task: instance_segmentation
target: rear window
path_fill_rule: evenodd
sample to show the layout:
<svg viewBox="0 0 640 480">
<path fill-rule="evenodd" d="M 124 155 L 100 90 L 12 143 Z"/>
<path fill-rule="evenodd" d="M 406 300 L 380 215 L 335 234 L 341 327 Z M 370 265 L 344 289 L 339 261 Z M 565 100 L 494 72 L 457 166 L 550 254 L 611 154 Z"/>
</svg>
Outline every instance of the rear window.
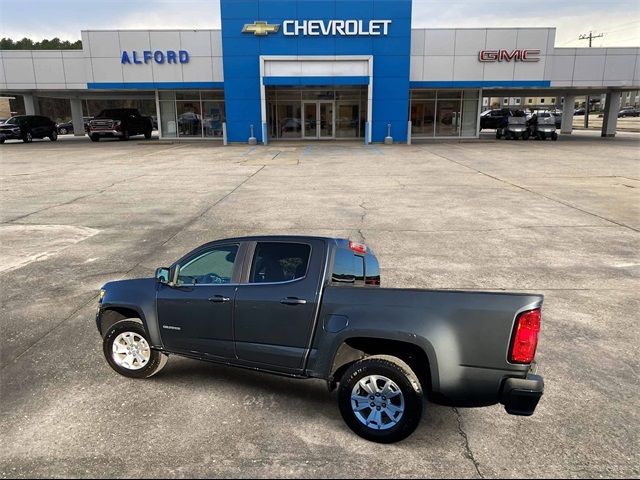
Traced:
<svg viewBox="0 0 640 480">
<path fill-rule="evenodd" d="M 341 248 L 336 250 L 332 276 L 332 282 L 337 285 L 351 285 L 358 284 L 362 285 L 364 282 L 364 258 L 355 254 L 350 250 Z"/>
<path fill-rule="evenodd" d="M 380 273 L 379 265 L 377 259 L 372 255 L 368 255 L 365 257 L 366 269 L 365 268 L 366 273 L 365 284 L 370 285 L 379 286 L 381 278 Z"/>
<path fill-rule="evenodd" d="M 297 243 L 261 242 L 257 244 L 253 259 L 249 282 L 252 283 L 273 283 L 296 280 L 305 277 L 307 270 L 311 249 L 310 245 Z"/>
</svg>

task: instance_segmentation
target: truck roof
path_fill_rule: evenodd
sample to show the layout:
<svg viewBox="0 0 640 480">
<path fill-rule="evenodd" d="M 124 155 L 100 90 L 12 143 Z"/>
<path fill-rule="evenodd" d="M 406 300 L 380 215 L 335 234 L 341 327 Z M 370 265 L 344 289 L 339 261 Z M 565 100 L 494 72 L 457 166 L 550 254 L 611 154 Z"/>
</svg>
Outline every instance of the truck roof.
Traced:
<svg viewBox="0 0 640 480">
<path fill-rule="evenodd" d="M 226 238 L 212 241 L 211 243 L 222 241 L 258 241 L 281 240 L 310 240 L 349 241 L 348 239 L 336 237 L 313 236 L 297 235 L 260 235 L 256 236 L 247 236 Z"/>
</svg>

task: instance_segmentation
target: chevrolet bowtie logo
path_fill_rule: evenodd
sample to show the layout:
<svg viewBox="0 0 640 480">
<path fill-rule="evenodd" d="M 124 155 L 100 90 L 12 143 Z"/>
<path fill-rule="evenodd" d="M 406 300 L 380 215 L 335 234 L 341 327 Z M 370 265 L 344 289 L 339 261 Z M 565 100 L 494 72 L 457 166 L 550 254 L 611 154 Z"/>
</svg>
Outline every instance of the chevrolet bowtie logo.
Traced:
<svg viewBox="0 0 640 480">
<path fill-rule="evenodd" d="M 257 36 L 265 36 L 271 33 L 276 33 L 279 31 L 280 25 L 276 24 L 269 24 L 263 21 L 256 21 L 252 24 L 245 24 L 243 28 L 242 33 L 252 33 Z"/>
</svg>

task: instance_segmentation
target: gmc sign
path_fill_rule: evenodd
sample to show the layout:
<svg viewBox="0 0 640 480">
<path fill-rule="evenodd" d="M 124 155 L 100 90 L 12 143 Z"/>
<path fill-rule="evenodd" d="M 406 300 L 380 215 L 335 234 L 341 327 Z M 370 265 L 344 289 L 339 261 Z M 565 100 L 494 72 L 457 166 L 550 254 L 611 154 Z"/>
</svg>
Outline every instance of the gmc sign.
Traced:
<svg viewBox="0 0 640 480">
<path fill-rule="evenodd" d="M 479 60 L 482 62 L 500 62 L 505 61 L 538 62 L 540 61 L 539 55 L 541 51 L 538 49 L 518 49 L 511 51 L 502 49 L 500 50 L 483 50 L 479 52 Z"/>
</svg>

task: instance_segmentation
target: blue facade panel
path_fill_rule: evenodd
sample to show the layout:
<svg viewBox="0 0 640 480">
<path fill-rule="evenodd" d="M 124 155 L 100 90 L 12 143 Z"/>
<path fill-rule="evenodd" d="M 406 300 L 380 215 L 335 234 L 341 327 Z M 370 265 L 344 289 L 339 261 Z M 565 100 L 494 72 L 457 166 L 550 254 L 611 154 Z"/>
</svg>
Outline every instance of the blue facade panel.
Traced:
<svg viewBox="0 0 640 480">
<path fill-rule="evenodd" d="M 256 138 L 262 142 L 259 57 L 266 55 L 323 55 L 361 55 L 373 56 L 373 99 L 372 142 L 382 142 L 387 134 L 387 124 L 391 121 L 394 140 L 403 142 L 407 137 L 407 120 L 408 116 L 411 24 L 411 0 L 255 0 L 249 1 L 221 0 L 223 59 L 228 140 L 232 142 L 245 142 L 249 136 L 249 125 L 253 124 Z M 362 20 L 367 26 L 370 20 L 391 20 L 387 34 L 378 36 L 357 35 L 284 36 L 282 29 L 284 20 Z M 321 85 L 317 82 L 327 82 L 321 86 L 368 84 L 370 79 L 361 77 L 334 77 L 331 71 L 324 76 L 305 78 L 265 77 L 264 85 Z M 280 25 L 279 32 L 261 36 L 242 33 L 243 26 L 257 21 Z"/>
</svg>

